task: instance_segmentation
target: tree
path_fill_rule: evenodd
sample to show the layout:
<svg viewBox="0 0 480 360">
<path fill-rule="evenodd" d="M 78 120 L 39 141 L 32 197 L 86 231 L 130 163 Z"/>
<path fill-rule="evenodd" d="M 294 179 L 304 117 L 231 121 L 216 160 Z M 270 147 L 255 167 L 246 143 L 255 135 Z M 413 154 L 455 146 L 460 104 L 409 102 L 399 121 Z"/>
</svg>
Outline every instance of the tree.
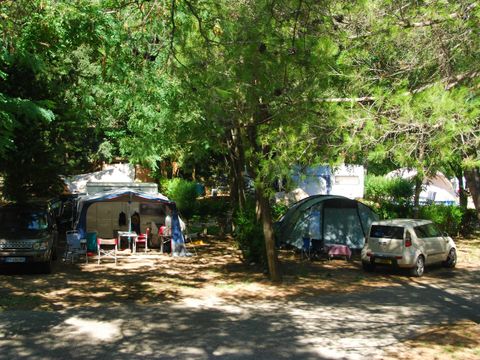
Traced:
<svg viewBox="0 0 480 360">
<path fill-rule="evenodd" d="M 419 175 L 417 179 L 416 204 L 420 193 L 423 176 L 433 173 L 440 169 L 453 166 L 458 169 L 478 168 L 478 141 L 479 121 L 477 109 L 478 81 L 480 73 L 475 58 L 480 46 L 478 39 L 479 16 L 477 2 L 457 1 L 423 3 L 371 1 L 366 7 L 359 5 L 343 18 L 339 25 L 347 33 L 346 40 L 352 50 L 345 53 L 346 65 L 356 65 L 357 81 L 351 85 L 363 93 L 352 102 L 358 102 L 359 111 L 352 111 L 349 143 L 353 152 L 363 148 L 367 157 L 372 161 L 381 161 L 387 158 L 400 166 L 414 167 Z M 474 176 L 469 183 L 475 184 Z M 353 135 L 362 135 L 355 139 Z M 357 45 L 352 47 L 350 42 Z"/>
</svg>

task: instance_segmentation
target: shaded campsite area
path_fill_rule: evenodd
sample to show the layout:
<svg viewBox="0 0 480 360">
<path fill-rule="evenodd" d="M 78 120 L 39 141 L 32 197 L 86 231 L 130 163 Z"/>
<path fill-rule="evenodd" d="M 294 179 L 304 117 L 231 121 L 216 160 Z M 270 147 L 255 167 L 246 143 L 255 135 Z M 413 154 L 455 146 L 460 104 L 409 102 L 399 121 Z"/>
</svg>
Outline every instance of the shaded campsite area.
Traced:
<svg viewBox="0 0 480 360">
<path fill-rule="evenodd" d="M 476 359 L 479 345 L 474 335 L 479 328 L 475 322 L 463 327 L 462 319 L 475 317 L 476 291 L 479 278 L 480 240 L 459 241 L 459 263 L 457 269 L 432 268 L 420 279 L 411 279 L 404 274 L 388 270 L 366 273 L 361 270 L 360 262 L 355 256 L 351 262 L 343 259 L 302 260 L 299 254 L 289 250 L 280 250 L 284 280 L 282 284 L 272 285 L 260 267 L 242 262 L 240 253 L 232 239 L 210 236 L 187 246 L 197 254 L 190 257 L 175 257 L 152 250 L 147 254 L 121 255 L 116 266 L 112 261 L 69 264 L 57 260 L 52 275 L 36 274 L 28 269 L 1 272 L 0 308 L 1 328 L 0 344 L 4 345 L 6 354 L 15 354 L 21 349 L 42 358 L 60 358 L 68 355 L 72 358 L 97 358 L 112 352 L 126 359 L 146 354 L 160 358 L 170 358 L 175 354 L 186 359 L 185 351 L 192 349 L 201 353 L 197 358 L 212 358 L 226 350 L 225 345 L 240 341 L 230 352 L 244 358 L 278 358 L 282 354 L 291 358 L 355 358 L 385 356 L 385 351 L 400 348 L 404 354 L 427 353 L 433 342 L 438 348 L 435 355 L 447 354 L 439 359 L 451 358 L 451 354 L 462 354 L 464 359 Z M 87 342 L 89 351 L 70 352 L 72 344 L 82 349 Z M 453 348 L 447 338 L 460 339 L 464 339 Z M 259 331 L 268 333 L 259 345 L 257 338 Z M 311 343 L 307 346 L 299 339 L 309 337 Z M 346 345 L 344 339 L 354 339 Z M 395 352 L 390 358 L 399 358 Z M 80 335 L 72 339 L 69 334 Z"/>
<path fill-rule="evenodd" d="M 24 309 L 59 310 L 71 308 L 104 304 L 120 305 L 124 303 L 153 304 L 168 301 L 176 302 L 188 299 L 197 299 L 236 303 L 257 300 L 281 299 L 290 300 L 334 293 L 361 292 L 387 286 L 399 286 L 400 282 L 408 279 L 404 272 L 383 269 L 373 273 L 362 272 L 360 260 L 355 256 L 349 262 L 342 258 L 330 260 L 326 258 L 313 261 L 303 259 L 296 250 L 280 250 L 284 280 L 282 284 L 274 285 L 258 265 L 243 262 L 240 252 L 232 239 L 210 236 L 187 245 L 194 255 L 189 257 L 175 257 L 152 250 L 147 254 L 120 254 L 117 266 L 110 260 L 105 260 L 99 266 L 94 255 L 87 264 L 80 260 L 75 263 L 56 261 L 52 275 L 37 275 L 34 268 L 17 268 L 2 269 L 1 278 L 4 287 L 0 292 L 0 310 Z M 453 272 L 462 274 L 477 268 L 480 258 L 480 241 L 459 241 L 459 265 Z M 453 275 L 449 269 L 433 268 L 419 282 L 448 281 Z"/>
</svg>

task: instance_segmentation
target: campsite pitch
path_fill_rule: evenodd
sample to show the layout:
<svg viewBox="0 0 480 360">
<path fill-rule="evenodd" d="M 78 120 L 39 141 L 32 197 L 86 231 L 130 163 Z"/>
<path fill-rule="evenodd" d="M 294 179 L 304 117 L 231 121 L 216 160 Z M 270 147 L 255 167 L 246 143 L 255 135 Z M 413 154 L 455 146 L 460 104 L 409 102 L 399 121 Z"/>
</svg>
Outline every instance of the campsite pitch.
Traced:
<svg viewBox="0 0 480 360">
<path fill-rule="evenodd" d="M 473 359 L 479 354 L 478 343 L 472 340 L 478 330 L 480 300 L 478 294 L 480 241 L 459 242 L 459 263 L 457 269 L 432 268 L 420 279 L 411 279 L 403 273 L 392 271 L 362 272 L 359 261 L 331 260 L 301 261 L 298 255 L 288 251 L 280 252 L 285 281 L 280 285 L 272 285 L 258 266 L 244 264 L 231 239 L 209 239 L 196 246 L 198 256 L 175 258 L 154 252 L 148 254 L 122 255 L 117 266 L 107 261 L 98 266 L 96 262 L 69 264 L 57 262 L 52 275 L 8 271 L 0 273 L 0 338 L 1 358 L 80 358 L 92 359 L 114 354 L 116 358 L 221 359 L 327 359 L 400 358 L 399 354 L 425 353 L 424 358 L 436 358 L 443 359 L 452 358 L 458 354 L 464 359 Z M 443 340 L 453 335 L 467 339 L 455 346 Z"/>
</svg>

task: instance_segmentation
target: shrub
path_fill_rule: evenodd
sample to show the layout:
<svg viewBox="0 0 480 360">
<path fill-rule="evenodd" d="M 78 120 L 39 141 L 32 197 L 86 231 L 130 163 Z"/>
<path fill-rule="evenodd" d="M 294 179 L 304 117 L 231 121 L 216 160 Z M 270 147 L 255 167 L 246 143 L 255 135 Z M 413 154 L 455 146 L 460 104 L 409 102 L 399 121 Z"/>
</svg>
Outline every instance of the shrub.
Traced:
<svg viewBox="0 0 480 360">
<path fill-rule="evenodd" d="M 266 265 L 266 252 L 262 225 L 256 221 L 255 211 L 255 207 L 251 205 L 248 205 L 245 211 L 237 213 L 235 217 L 234 216 L 235 230 L 234 237 L 240 250 L 241 249 L 244 260 L 248 262 L 253 262 L 262 265 Z"/>
<path fill-rule="evenodd" d="M 397 204 L 387 201 L 383 201 L 385 202 L 377 203 L 372 207 L 377 214 L 378 214 L 381 219 L 406 218 L 411 218 L 413 215 L 413 207 L 409 204 Z"/>
<path fill-rule="evenodd" d="M 404 205 L 409 204 L 414 194 L 414 185 L 411 181 L 401 178 L 387 178 L 383 176 L 367 176 L 365 183 L 365 198 L 378 203 L 391 202 Z"/>
<path fill-rule="evenodd" d="M 435 204 L 420 207 L 419 216 L 421 218 L 428 219 L 434 221 L 438 225 L 441 230 L 453 235 L 458 235 L 461 229 L 462 221 L 464 214 L 463 210 L 458 206 L 451 206 Z"/>
<path fill-rule="evenodd" d="M 217 235 L 221 236 L 230 231 L 229 226 L 231 219 L 230 202 L 228 197 L 220 196 L 222 197 L 215 197 L 199 199 L 195 210 L 195 218 L 197 222 L 208 222 L 209 219 L 214 220 L 217 224 L 216 230 L 214 232 L 208 231 L 209 234 Z"/>
<path fill-rule="evenodd" d="M 195 210 L 197 194 L 196 189 L 196 183 L 178 178 L 165 180 L 161 182 L 161 187 L 164 194 L 176 203 L 177 208 L 180 213 L 186 220 L 190 219 L 193 215 Z"/>
</svg>

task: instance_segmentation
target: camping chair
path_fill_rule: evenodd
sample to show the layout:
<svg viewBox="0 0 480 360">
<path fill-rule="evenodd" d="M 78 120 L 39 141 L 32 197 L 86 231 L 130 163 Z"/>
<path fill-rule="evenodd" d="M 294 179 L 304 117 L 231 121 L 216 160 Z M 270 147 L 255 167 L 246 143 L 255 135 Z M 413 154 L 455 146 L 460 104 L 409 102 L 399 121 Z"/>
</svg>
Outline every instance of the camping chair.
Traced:
<svg viewBox="0 0 480 360">
<path fill-rule="evenodd" d="M 105 257 L 109 257 L 114 259 L 116 266 L 117 262 L 118 240 L 117 238 L 110 239 L 106 239 L 98 237 L 97 238 L 97 246 L 98 264 L 100 264 L 102 256 Z"/>
<path fill-rule="evenodd" d="M 302 240 L 303 240 L 303 244 L 301 250 L 301 258 L 302 260 L 306 258 L 307 259 L 311 259 L 312 246 L 311 239 L 308 237 L 303 237 Z"/>
<path fill-rule="evenodd" d="M 85 257 L 85 262 L 88 263 L 88 256 L 86 246 L 86 242 L 82 242 L 80 234 L 78 231 L 73 230 L 66 232 L 66 238 L 67 244 L 64 255 L 63 260 L 68 261 L 70 260 L 72 264 L 77 257 L 78 259 L 80 255 Z"/>
<path fill-rule="evenodd" d="M 148 249 L 148 240 L 150 233 L 150 228 L 146 228 L 146 232 L 143 234 L 139 234 L 138 237 L 134 238 L 133 245 L 133 252 L 135 255 L 137 246 L 138 243 L 143 244 L 144 244 L 145 253 L 147 253 Z"/>
<path fill-rule="evenodd" d="M 318 259 L 323 256 L 327 256 L 328 251 L 327 247 L 326 247 L 323 239 L 311 239 L 311 256 L 314 258 Z"/>
<path fill-rule="evenodd" d="M 160 251 L 163 255 L 164 251 L 168 252 L 171 252 L 172 245 L 171 242 L 172 238 L 171 236 L 171 232 L 165 227 L 167 226 L 161 226 L 158 231 L 158 237 L 160 244 Z"/>
</svg>

